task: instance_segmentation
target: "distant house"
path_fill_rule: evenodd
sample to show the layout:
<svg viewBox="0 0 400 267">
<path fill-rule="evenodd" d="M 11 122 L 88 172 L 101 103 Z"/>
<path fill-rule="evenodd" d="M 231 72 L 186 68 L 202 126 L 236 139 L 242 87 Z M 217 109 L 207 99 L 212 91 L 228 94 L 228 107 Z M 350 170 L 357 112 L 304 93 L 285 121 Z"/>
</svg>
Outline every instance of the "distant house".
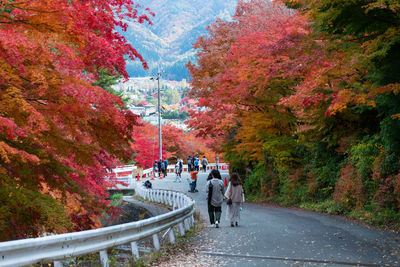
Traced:
<svg viewBox="0 0 400 267">
<path fill-rule="evenodd" d="M 136 105 L 139 107 L 143 107 L 150 104 L 151 103 L 149 103 L 145 101 L 142 101 Z"/>
<path fill-rule="evenodd" d="M 132 105 L 133 106 L 129 106 L 129 110 L 133 113 L 142 117 L 146 116 L 146 109 L 143 107 L 134 106 Z"/>
<path fill-rule="evenodd" d="M 139 107 L 140 108 L 144 109 L 144 116 L 147 116 L 155 114 L 157 110 L 155 105 L 152 104 L 145 101 L 141 101 L 143 102 L 138 103 L 136 107 L 139 111 Z"/>
<path fill-rule="evenodd" d="M 152 115 L 156 113 L 157 110 L 155 105 L 154 105 L 150 103 L 147 103 L 149 104 L 142 106 L 145 108 L 146 112 L 146 116 Z"/>
</svg>

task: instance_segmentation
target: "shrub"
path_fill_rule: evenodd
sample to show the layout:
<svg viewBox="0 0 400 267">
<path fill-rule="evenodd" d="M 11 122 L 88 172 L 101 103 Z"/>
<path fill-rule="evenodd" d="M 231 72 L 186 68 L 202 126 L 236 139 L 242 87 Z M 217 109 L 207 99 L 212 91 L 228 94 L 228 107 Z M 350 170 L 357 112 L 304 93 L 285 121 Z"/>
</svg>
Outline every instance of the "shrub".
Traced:
<svg viewBox="0 0 400 267">
<path fill-rule="evenodd" d="M 356 170 L 353 166 L 352 162 L 349 162 L 341 171 L 341 175 L 336 184 L 334 193 L 333 198 L 336 202 L 343 204 L 349 209 L 362 206 L 363 204 L 363 191 L 362 182 Z"/>
</svg>

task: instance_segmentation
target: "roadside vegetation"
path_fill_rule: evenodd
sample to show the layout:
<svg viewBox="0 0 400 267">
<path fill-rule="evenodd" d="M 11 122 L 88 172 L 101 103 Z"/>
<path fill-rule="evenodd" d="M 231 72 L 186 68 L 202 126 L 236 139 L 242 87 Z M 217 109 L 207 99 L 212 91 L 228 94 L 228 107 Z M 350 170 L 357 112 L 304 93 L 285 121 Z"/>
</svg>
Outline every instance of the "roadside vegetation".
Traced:
<svg viewBox="0 0 400 267">
<path fill-rule="evenodd" d="M 400 11 L 398 1 L 302 1 L 281 1 L 253 0 L 246 2 L 240 1 L 234 19 L 230 21 L 219 20 L 209 26 L 209 34 L 198 39 L 194 46 L 197 50 L 198 62 L 187 64 L 192 77 L 190 97 L 198 99 L 198 105 L 207 109 L 191 112 L 190 127 L 197 129 L 202 136 L 213 136 L 216 150 L 223 151 L 225 160 L 229 162 L 232 170 L 240 173 L 245 182 L 245 189 L 249 199 L 287 206 L 294 206 L 356 218 L 371 224 L 400 230 L 400 83 L 399 69 L 400 63 Z"/>
</svg>

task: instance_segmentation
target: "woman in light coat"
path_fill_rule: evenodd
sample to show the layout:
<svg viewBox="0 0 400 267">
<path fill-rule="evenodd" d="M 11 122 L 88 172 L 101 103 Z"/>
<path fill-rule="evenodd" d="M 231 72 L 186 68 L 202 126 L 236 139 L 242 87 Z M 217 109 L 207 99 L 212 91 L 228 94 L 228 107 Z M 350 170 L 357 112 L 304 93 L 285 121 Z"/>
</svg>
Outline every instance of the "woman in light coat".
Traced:
<svg viewBox="0 0 400 267">
<path fill-rule="evenodd" d="M 227 219 L 230 220 L 231 226 L 231 227 L 238 226 L 238 224 L 240 217 L 240 208 L 244 198 L 243 189 L 240 179 L 237 173 L 233 173 L 231 177 L 230 176 L 230 181 L 228 185 L 228 187 L 225 193 L 225 197 L 229 200 L 230 199 L 232 203 L 229 205 L 227 205 Z"/>
</svg>

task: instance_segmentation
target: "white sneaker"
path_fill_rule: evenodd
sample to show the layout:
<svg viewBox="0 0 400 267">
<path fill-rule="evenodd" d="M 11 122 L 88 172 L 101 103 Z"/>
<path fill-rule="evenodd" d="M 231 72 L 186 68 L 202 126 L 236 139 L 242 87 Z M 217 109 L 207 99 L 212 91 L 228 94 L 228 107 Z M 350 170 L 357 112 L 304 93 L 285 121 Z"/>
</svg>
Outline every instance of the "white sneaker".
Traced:
<svg viewBox="0 0 400 267">
<path fill-rule="evenodd" d="M 217 220 L 215 226 L 217 228 L 219 228 L 219 222 Z"/>
<path fill-rule="evenodd" d="M 215 224 L 211 224 L 210 227 L 213 228 L 215 227 Z"/>
</svg>

